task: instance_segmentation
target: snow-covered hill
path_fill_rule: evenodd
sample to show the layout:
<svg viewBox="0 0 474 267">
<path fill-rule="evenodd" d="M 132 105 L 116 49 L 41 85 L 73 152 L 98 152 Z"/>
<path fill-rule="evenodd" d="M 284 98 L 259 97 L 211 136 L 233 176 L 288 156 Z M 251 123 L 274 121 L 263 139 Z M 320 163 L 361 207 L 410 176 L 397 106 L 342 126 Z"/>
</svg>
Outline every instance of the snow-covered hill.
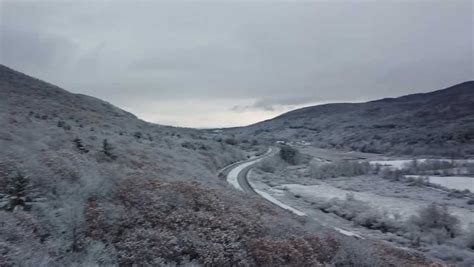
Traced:
<svg viewBox="0 0 474 267">
<path fill-rule="evenodd" d="M 341 149 L 380 153 L 414 155 L 434 155 L 463 156 L 474 155 L 474 81 L 469 81 L 445 89 L 429 93 L 409 95 L 397 98 L 384 99 L 363 103 L 349 103 L 329 104 L 304 108 L 289 112 L 270 120 L 262 122 L 247 127 L 231 129 L 233 133 L 251 134 L 261 138 L 266 138 L 276 140 L 306 141 L 317 147 Z"/>
</svg>

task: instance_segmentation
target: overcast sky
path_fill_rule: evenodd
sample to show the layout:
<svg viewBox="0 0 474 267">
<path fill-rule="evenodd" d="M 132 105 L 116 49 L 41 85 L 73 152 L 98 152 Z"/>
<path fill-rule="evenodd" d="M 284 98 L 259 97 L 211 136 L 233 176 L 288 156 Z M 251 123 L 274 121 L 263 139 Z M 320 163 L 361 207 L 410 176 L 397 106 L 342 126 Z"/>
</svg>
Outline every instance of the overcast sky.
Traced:
<svg viewBox="0 0 474 267">
<path fill-rule="evenodd" d="M 266 119 L 296 107 L 331 102 L 353 102 L 441 89 L 473 78 L 473 1 L 444 0 L 434 1 L 337 1 L 207 1 L 37 1 L 1 0 L 0 63 L 58 85 L 70 91 L 95 96 L 134 113 L 147 121 L 178 126 L 207 127 L 244 125 Z"/>
</svg>

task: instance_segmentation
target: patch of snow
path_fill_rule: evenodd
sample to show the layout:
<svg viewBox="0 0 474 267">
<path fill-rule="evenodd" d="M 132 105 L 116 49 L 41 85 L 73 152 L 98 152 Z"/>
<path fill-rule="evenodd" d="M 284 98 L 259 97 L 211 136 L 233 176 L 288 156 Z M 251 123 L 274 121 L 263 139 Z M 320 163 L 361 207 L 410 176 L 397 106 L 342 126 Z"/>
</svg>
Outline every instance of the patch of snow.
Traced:
<svg viewBox="0 0 474 267">
<path fill-rule="evenodd" d="M 397 169 L 401 169 L 408 164 L 409 164 L 415 159 L 399 159 L 397 160 L 377 160 L 369 161 L 369 163 L 374 165 L 378 164 L 384 166 L 386 166 Z M 423 162 L 428 160 L 432 160 L 448 162 L 463 163 L 474 163 L 474 159 L 454 159 L 456 160 L 448 159 L 417 159 L 418 162 Z"/>
<path fill-rule="evenodd" d="M 306 216 L 306 213 L 305 213 L 294 208 L 285 204 L 271 196 L 271 195 L 265 192 L 254 188 L 255 192 L 264 198 L 276 205 L 282 208 L 290 211 L 295 214 L 299 216 Z"/>
<path fill-rule="evenodd" d="M 282 196 L 285 194 L 284 190 L 274 187 L 270 187 L 268 190 L 269 191 L 273 194 L 271 195 Z M 253 185 L 252 187 L 254 187 Z"/>
<path fill-rule="evenodd" d="M 454 176 L 430 176 L 410 175 L 405 176 L 408 177 L 416 178 L 423 177 L 427 177 L 430 183 L 437 184 L 450 189 L 464 190 L 467 189 L 471 191 L 472 192 L 474 192 L 474 177 Z"/>
<path fill-rule="evenodd" d="M 408 159 L 406 160 L 382 160 L 370 161 L 370 164 L 376 165 L 377 164 L 384 166 L 386 166 L 397 169 L 401 169 L 406 165 L 413 161 Z M 418 161 L 422 161 L 424 160 L 420 160 Z"/>
<path fill-rule="evenodd" d="M 355 237 L 357 238 L 364 239 L 363 237 L 358 234 L 357 234 L 353 232 L 349 231 L 336 227 L 334 227 L 335 230 L 344 235 L 349 236 Z"/>
</svg>

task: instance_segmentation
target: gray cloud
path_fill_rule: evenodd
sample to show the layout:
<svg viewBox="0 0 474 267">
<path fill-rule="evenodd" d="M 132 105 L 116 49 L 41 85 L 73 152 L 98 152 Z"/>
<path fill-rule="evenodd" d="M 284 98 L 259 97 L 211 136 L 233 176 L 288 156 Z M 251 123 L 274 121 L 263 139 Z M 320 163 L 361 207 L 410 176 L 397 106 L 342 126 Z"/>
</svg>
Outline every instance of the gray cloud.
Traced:
<svg viewBox="0 0 474 267">
<path fill-rule="evenodd" d="M 468 0 L 436 1 L 298 1 L 294 2 L 246 1 L 237 2 L 179 1 L 168 2 L 134 1 L 41 1 L 37 2 L 3 0 L 0 8 L 1 40 L 0 59 L 2 63 L 74 91 L 99 97 L 143 116 L 148 120 L 188 126 L 205 126 L 213 119 L 221 126 L 239 125 L 250 122 L 253 111 L 255 119 L 274 115 L 300 105 L 333 101 L 360 101 L 438 89 L 473 78 L 472 2 Z M 198 108 L 210 118 L 202 121 L 203 113 L 193 121 L 193 111 Z M 181 103 L 193 102 L 193 108 L 186 109 Z M 173 106 L 180 109 L 173 114 Z M 228 121 L 222 114 L 228 114 Z"/>
</svg>

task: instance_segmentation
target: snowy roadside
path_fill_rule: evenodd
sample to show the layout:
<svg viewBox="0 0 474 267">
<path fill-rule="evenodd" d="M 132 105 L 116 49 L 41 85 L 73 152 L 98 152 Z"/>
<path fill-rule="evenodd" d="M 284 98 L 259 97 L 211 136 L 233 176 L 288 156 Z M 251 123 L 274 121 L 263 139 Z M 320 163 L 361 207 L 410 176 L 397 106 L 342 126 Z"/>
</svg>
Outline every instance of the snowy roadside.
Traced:
<svg viewBox="0 0 474 267">
<path fill-rule="evenodd" d="M 288 199 L 284 199 L 285 192 L 284 191 L 274 187 L 270 187 L 267 185 L 254 179 L 254 172 L 252 169 L 248 175 L 248 180 L 253 189 L 261 196 L 274 204 L 299 216 L 306 216 L 314 220 L 323 226 L 330 228 L 346 236 L 364 239 L 364 237 L 356 231 L 351 229 L 352 224 L 334 216 L 329 216 L 318 211 L 313 210 L 311 207 L 306 207 L 293 201 L 288 201 Z"/>
<path fill-rule="evenodd" d="M 258 195 L 278 206 L 295 214 L 299 216 L 304 216 L 308 215 L 306 213 L 292 207 L 280 201 L 274 197 L 269 193 L 265 192 L 264 190 L 258 189 L 258 187 L 251 179 L 247 179 L 250 185 Z M 250 172 L 249 175 L 250 177 Z"/>
</svg>

